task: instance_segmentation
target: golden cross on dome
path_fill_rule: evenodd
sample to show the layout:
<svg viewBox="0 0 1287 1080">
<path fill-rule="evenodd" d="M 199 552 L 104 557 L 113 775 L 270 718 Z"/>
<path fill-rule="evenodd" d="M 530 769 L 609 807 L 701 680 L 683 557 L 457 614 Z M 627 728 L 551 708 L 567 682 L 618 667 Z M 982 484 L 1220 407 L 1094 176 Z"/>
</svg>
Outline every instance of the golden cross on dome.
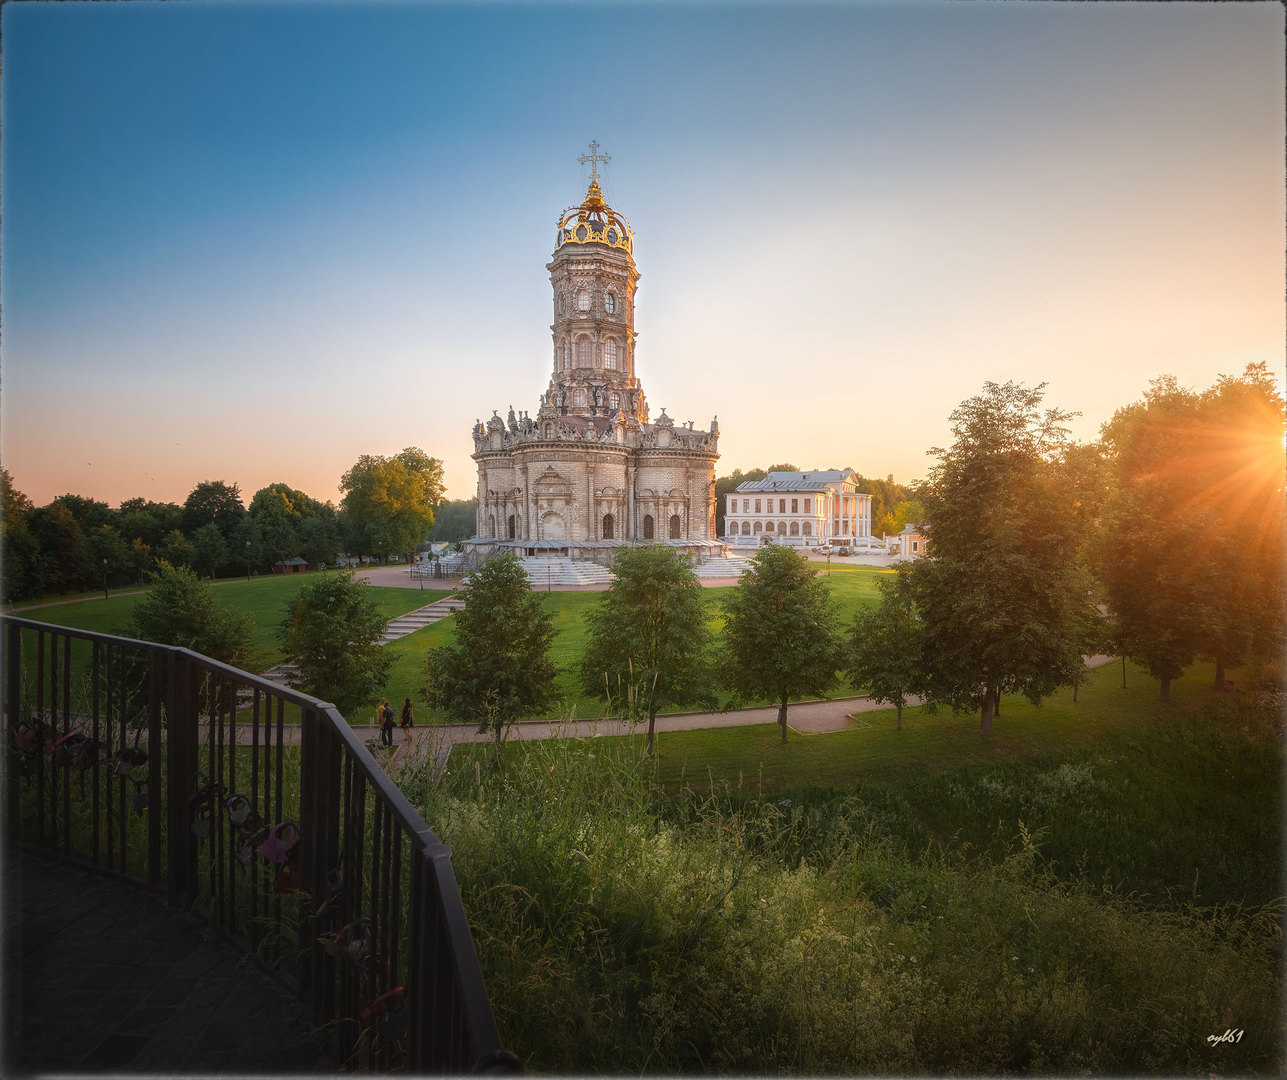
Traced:
<svg viewBox="0 0 1287 1080">
<path fill-rule="evenodd" d="M 599 155 L 597 152 L 599 145 L 596 141 L 592 141 L 588 144 L 591 151 L 589 155 L 583 154 L 578 157 L 578 162 L 582 164 L 591 163 L 591 184 L 597 184 L 597 164 L 600 162 L 607 162 L 611 160 L 610 156 L 606 154 Z"/>
</svg>

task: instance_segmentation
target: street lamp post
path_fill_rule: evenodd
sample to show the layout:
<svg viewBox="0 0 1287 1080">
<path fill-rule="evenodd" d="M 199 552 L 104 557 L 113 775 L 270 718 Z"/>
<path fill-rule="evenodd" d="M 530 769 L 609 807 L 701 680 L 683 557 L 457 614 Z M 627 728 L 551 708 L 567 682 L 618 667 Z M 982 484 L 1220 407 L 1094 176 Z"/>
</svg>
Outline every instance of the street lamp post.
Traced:
<svg viewBox="0 0 1287 1080">
<path fill-rule="evenodd" d="M 831 553 L 832 552 L 828 551 L 827 556 L 827 577 L 830 573 L 830 563 Z"/>
<path fill-rule="evenodd" d="M 103 574 L 103 581 L 104 599 L 108 599 L 108 590 L 107 567 L 108 561 L 106 557 L 102 558 Z"/>
<path fill-rule="evenodd" d="M 248 583 L 250 580 L 250 550 L 252 545 L 250 540 L 245 540 L 245 547 L 246 569 L 246 579 Z"/>
</svg>

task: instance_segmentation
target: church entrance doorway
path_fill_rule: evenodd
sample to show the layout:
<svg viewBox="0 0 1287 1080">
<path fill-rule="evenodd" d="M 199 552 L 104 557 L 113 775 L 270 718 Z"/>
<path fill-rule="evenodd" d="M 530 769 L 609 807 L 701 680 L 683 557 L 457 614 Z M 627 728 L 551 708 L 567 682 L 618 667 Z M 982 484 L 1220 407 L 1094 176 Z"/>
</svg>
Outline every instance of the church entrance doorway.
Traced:
<svg viewBox="0 0 1287 1080">
<path fill-rule="evenodd" d="M 671 516 L 669 522 L 669 539 L 677 539 L 681 538 L 681 521 L 680 516 L 676 514 Z"/>
<path fill-rule="evenodd" d="M 643 538 L 646 540 L 654 539 L 654 520 L 652 515 L 645 515 L 643 521 Z"/>
</svg>

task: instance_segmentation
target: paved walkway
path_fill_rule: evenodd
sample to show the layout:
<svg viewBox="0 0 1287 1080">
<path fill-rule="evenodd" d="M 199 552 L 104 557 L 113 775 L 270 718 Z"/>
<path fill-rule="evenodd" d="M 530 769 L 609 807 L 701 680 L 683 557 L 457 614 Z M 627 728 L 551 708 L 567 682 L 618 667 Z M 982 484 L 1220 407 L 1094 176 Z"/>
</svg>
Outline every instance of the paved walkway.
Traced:
<svg viewBox="0 0 1287 1080">
<path fill-rule="evenodd" d="M 174 911 L 142 888 L 34 854 L 22 858 L 10 853 L 5 857 L 4 1010 L 4 1058 L 0 1068 L 4 1076 L 96 1072 L 172 1074 L 247 1073 L 257 1075 L 295 1073 L 334 1074 L 337 1068 L 322 1036 L 312 1030 L 299 1004 L 249 961 L 203 929 L 190 914 Z"/>
</svg>

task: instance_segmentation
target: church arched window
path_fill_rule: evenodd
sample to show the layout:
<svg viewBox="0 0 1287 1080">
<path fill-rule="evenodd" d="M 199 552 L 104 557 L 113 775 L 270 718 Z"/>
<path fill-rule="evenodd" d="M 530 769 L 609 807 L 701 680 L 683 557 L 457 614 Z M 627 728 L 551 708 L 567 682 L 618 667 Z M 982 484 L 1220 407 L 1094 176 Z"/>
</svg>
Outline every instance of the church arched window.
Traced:
<svg viewBox="0 0 1287 1080">
<path fill-rule="evenodd" d="M 587 402 L 586 392 L 584 388 L 575 388 L 572 394 L 572 403 L 574 407 L 585 407 Z"/>
<path fill-rule="evenodd" d="M 645 515 L 643 521 L 643 539 L 654 539 L 654 520 L 652 515 Z"/>
<path fill-rule="evenodd" d="M 592 366 L 592 358 L 593 346 L 589 336 L 581 335 L 576 342 L 576 366 L 579 368 L 588 368 Z"/>
<path fill-rule="evenodd" d="M 609 339 L 605 342 L 604 349 L 604 365 L 607 370 L 617 370 L 617 342 L 613 339 Z"/>
<path fill-rule="evenodd" d="M 602 526 L 602 539 L 613 539 L 614 535 L 614 520 L 613 515 L 608 514 L 603 517 Z"/>
<path fill-rule="evenodd" d="M 608 292 L 605 296 L 605 312 L 612 315 L 615 311 L 615 297 L 612 292 Z"/>
<path fill-rule="evenodd" d="M 564 371 L 569 367 L 570 353 L 570 347 L 566 337 L 560 343 L 561 363 L 561 367 Z"/>
<path fill-rule="evenodd" d="M 618 392 L 612 391 L 609 396 L 609 405 L 611 410 L 615 411 L 620 408 L 621 402 L 621 397 Z"/>
<path fill-rule="evenodd" d="M 586 312 L 590 310 L 590 294 L 588 288 L 581 288 L 577 294 L 577 311 Z"/>
<path fill-rule="evenodd" d="M 669 524 L 669 539 L 679 539 L 681 536 L 681 520 L 679 515 L 675 514 L 670 517 Z"/>
</svg>

